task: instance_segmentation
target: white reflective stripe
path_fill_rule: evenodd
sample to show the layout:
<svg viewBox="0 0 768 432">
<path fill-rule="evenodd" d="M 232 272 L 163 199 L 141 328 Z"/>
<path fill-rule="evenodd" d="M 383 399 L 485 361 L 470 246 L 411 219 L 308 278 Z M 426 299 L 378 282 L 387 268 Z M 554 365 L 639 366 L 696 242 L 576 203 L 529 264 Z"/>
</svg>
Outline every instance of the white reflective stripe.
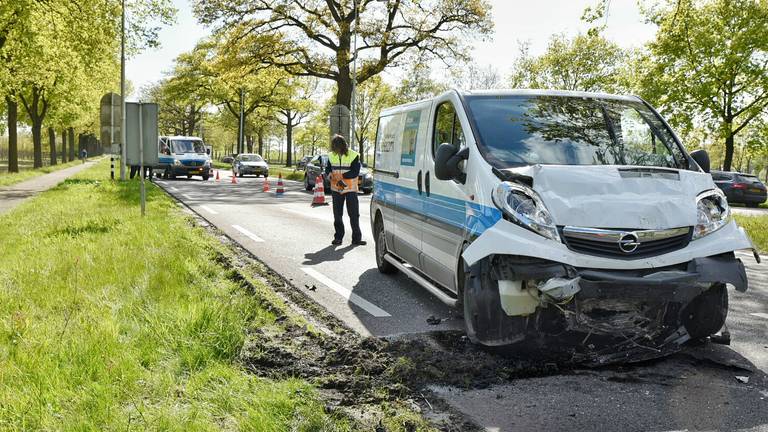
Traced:
<svg viewBox="0 0 768 432">
<path fill-rule="evenodd" d="M 377 306 L 355 294 L 350 290 L 337 283 L 326 276 L 311 268 L 303 267 L 302 270 L 311 277 L 317 280 L 343 297 L 375 317 L 390 317 L 391 315 Z"/>
<path fill-rule="evenodd" d="M 213 215 L 217 215 L 218 213 L 218 212 L 214 210 L 207 206 L 203 205 L 201 205 L 200 208 L 201 208 L 207 212 Z"/>
<path fill-rule="evenodd" d="M 264 240 L 249 231 L 242 227 L 238 225 L 232 225 L 232 227 L 241 233 L 255 242 L 264 242 Z"/>
<path fill-rule="evenodd" d="M 767 319 L 768 319 L 768 314 L 766 313 L 758 312 L 760 313 L 753 313 L 749 314 L 760 318 Z"/>
</svg>

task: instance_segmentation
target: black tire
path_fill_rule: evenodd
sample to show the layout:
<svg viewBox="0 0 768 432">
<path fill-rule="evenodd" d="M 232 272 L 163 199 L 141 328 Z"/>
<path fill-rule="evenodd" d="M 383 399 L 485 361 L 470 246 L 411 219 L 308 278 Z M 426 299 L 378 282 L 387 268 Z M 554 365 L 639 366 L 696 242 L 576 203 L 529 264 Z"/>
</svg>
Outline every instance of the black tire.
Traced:
<svg viewBox="0 0 768 432">
<path fill-rule="evenodd" d="M 363 193 L 366 195 L 368 195 L 372 193 L 372 189 L 368 188 L 370 189 L 363 189 Z"/>
<path fill-rule="evenodd" d="M 204 175 L 202 178 L 204 182 L 205 181 L 209 180 L 210 177 L 208 175 Z"/>
<path fill-rule="evenodd" d="M 752 208 L 757 208 L 759 207 L 759 203 L 747 203 L 746 206 Z"/>
<path fill-rule="evenodd" d="M 392 274 L 397 272 L 397 268 L 388 261 L 383 258 L 387 254 L 386 237 L 385 232 L 383 228 L 383 224 L 380 218 L 377 218 L 375 229 L 376 230 L 374 238 L 375 242 L 376 259 L 377 267 L 380 273 L 385 274 Z"/>
<path fill-rule="evenodd" d="M 190 174 L 188 174 L 186 175 L 187 179 L 191 179 L 192 177 L 192 175 Z"/>
<path fill-rule="evenodd" d="M 244 175 L 242 172 L 238 172 L 238 177 L 242 178 Z"/>
<path fill-rule="evenodd" d="M 489 258 L 485 258 L 465 274 L 465 280 L 463 290 L 463 306 L 465 329 L 468 337 L 472 342 L 488 346 L 504 346 L 522 342 L 525 338 L 525 323 L 528 317 L 513 317 L 506 314 L 502 308 L 499 292 L 498 281 L 493 279 L 491 275 Z"/>
<path fill-rule="evenodd" d="M 707 337 L 712 334 L 717 333 L 722 327 L 727 317 L 728 307 L 728 294 L 725 284 L 716 284 L 692 300 L 683 310 L 681 314 L 681 319 L 692 340 L 699 340 Z"/>
<path fill-rule="evenodd" d="M 306 191 L 312 191 L 313 189 L 313 188 L 309 183 L 309 179 L 307 175 L 305 173 L 304 180 L 304 186 Z"/>
</svg>

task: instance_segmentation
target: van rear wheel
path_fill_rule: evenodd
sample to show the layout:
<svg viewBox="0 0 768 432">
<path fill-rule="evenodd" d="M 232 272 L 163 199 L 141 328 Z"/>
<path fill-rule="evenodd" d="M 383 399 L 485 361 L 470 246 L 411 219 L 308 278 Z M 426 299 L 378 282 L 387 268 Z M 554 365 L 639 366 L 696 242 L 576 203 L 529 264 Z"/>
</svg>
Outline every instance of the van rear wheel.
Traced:
<svg viewBox="0 0 768 432">
<path fill-rule="evenodd" d="M 379 218 L 376 224 L 375 242 L 377 267 L 380 273 L 385 274 L 392 274 L 396 272 L 397 268 L 384 258 L 387 254 L 386 239 L 385 232 L 383 228 L 383 224 Z"/>
</svg>

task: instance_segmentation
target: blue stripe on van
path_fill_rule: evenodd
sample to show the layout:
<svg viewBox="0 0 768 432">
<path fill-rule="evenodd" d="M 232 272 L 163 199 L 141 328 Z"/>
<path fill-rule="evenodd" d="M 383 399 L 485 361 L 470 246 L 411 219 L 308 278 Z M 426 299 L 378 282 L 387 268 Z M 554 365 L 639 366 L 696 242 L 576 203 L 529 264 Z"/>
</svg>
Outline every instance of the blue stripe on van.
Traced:
<svg viewBox="0 0 768 432">
<path fill-rule="evenodd" d="M 419 194 L 417 190 L 380 181 L 375 183 L 373 200 L 381 202 L 391 207 L 403 209 L 466 230 L 473 235 L 479 235 L 492 226 L 502 217 L 501 211 L 496 208 L 441 195 L 432 194 L 428 197 L 424 194 Z"/>
</svg>

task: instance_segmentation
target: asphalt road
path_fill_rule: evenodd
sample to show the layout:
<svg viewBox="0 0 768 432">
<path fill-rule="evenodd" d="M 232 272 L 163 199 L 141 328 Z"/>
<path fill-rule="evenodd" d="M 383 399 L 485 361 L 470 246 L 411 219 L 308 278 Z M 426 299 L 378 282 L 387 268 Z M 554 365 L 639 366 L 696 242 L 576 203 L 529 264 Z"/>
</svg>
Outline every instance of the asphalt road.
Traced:
<svg viewBox="0 0 768 432">
<path fill-rule="evenodd" d="M 682 355 L 637 366 L 576 371 L 559 375 L 515 380 L 509 384 L 478 390 L 433 386 L 432 392 L 488 430 L 768 430 L 768 296 L 768 261 L 758 266 L 750 254 L 741 254 L 750 278 L 750 290 L 744 294 L 731 291 L 728 323 L 732 336 L 731 346 L 709 344 L 688 349 Z M 370 244 L 353 248 L 349 232 L 340 247 L 331 246 L 333 231 L 331 206 L 310 208 L 312 196 L 300 183 L 287 181 L 285 196 L 274 196 L 274 179 L 270 179 L 273 192 L 262 193 L 263 179 L 245 178 L 231 185 L 229 173 L 222 171 L 222 182 L 193 180 L 159 181 L 159 185 L 227 234 L 360 334 L 380 337 L 464 328 L 457 312 L 445 306 L 403 275 L 385 276 L 376 270 L 369 216 L 370 196 L 360 196 L 363 236 Z M 442 318 L 440 325 L 429 325 L 426 319 L 431 316 Z M 737 380 L 735 376 L 747 376 L 747 383 Z"/>
</svg>

